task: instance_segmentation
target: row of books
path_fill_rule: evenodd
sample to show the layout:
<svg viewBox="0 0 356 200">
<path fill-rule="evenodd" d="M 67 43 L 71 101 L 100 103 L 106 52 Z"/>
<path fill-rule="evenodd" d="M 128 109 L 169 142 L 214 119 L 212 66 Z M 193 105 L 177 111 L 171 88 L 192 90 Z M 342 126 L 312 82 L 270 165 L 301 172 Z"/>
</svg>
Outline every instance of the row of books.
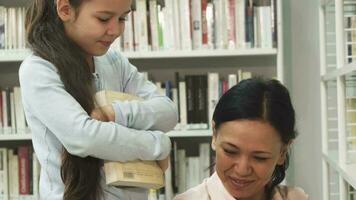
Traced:
<svg viewBox="0 0 356 200">
<path fill-rule="evenodd" d="M 35 154 L 31 146 L 19 146 L 18 148 L 12 149 L 4 148 L 0 148 L 0 200 L 34 200 L 38 199 L 39 190 L 38 190 L 40 166 Z"/>
<path fill-rule="evenodd" d="M 0 134 L 24 134 L 29 132 L 25 117 L 21 97 L 21 92 L 20 87 L 16 87 L 10 88 L 9 87 L 2 89 L 0 87 Z"/>
<path fill-rule="evenodd" d="M 210 72 L 206 74 L 180 76 L 178 72 L 175 73 L 175 87 L 170 81 L 160 82 L 156 82 L 157 87 L 160 88 L 161 93 L 171 98 L 176 103 L 179 114 L 179 122 L 175 129 L 178 130 L 186 130 L 209 129 L 210 124 L 215 107 L 220 97 L 230 88 L 235 85 L 240 81 L 252 77 L 252 73 L 247 71 L 238 70 L 236 74 L 229 74 L 226 80 L 218 75 L 220 74 L 215 72 Z"/>
<path fill-rule="evenodd" d="M 156 84 L 162 94 L 164 94 L 172 99 L 176 104 L 179 111 L 179 123 L 176 127 L 176 130 L 208 129 L 214 109 L 221 95 L 241 80 L 252 77 L 252 73 L 247 71 L 238 70 L 237 74 L 229 74 L 227 79 L 220 77 L 218 73 L 214 72 L 198 75 L 189 75 L 181 76 L 176 72 L 175 84 L 170 81 L 156 82 Z M 0 89 L 0 134 L 29 134 L 29 129 L 25 117 L 22 104 L 20 87 L 16 86 L 17 87 Z"/>
<path fill-rule="evenodd" d="M 0 49 L 24 49 L 26 44 L 25 39 L 25 30 L 24 26 L 25 18 L 25 8 L 23 7 L 8 7 L 0 6 Z"/>
<path fill-rule="evenodd" d="M 133 12 L 128 15 L 125 30 L 120 40 L 114 45 L 122 51 L 147 51 L 170 50 L 215 49 L 259 48 L 269 48 L 276 47 L 277 41 L 276 0 L 174 0 L 134 0 L 134 5 Z"/>
</svg>

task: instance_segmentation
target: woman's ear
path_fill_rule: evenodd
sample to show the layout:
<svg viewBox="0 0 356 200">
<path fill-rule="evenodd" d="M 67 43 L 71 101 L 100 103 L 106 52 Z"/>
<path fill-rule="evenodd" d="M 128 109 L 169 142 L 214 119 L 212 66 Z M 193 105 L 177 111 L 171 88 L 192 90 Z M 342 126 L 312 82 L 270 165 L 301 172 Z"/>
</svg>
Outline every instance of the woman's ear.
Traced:
<svg viewBox="0 0 356 200">
<path fill-rule="evenodd" d="M 73 13 L 74 11 L 71 6 L 69 2 L 69 0 L 56 0 L 56 2 L 57 8 L 56 6 L 57 13 L 60 19 L 64 22 L 71 20 L 74 13 Z"/>
<path fill-rule="evenodd" d="M 293 141 L 292 139 L 289 143 L 288 141 L 288 144 L 283 145 L 282 150 L 281 148 L 280 156 L 277 163 L 278 165 L 282 165 L 284 164 L 286 159 L 287 159 L 288 150 Z"/>
</svg>

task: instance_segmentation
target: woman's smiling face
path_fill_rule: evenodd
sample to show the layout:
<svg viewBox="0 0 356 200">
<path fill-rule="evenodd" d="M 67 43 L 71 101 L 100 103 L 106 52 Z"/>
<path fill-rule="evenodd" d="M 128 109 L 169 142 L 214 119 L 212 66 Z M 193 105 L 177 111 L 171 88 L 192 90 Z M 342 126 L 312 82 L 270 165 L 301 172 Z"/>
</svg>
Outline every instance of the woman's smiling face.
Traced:
<svg viewBox="0 0 356 200">
<path fill-rule="evenodd" d="M 218 129 L 214 131 L 212 146 L 216 153 L 216 169 L 217 173 L 224 185 L 231 195 L 240 200 L 245 199 L 251 200 L 260 199 L 264 199 L 265 191 L 265 187 L 270 181 L 276 165 L 282 165 L 285 161 L 287 146 L 283 144 L 277 131 L 267 122 L 256 120 L 236 120 L 222 123 Z"/>
</svg>

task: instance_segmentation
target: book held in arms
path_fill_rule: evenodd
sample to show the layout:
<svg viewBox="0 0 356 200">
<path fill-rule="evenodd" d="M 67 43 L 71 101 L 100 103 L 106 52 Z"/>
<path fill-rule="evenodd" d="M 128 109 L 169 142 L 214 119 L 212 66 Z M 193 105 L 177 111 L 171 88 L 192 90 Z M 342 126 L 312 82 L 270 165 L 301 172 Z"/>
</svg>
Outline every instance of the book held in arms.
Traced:
<svg viewBox="0 0 356 200">
<path fill-rule="evenodd" d="M 104 170 L 106 178 L 106 182 L 108 185 L 137 187 L 157 189 L 164 186 L 164 179 L 163 170 L 159 166 L 156 161 L 148 161 L 136 160 L 134 161 L 125 162 L 113 161 L 105 161 L 104 166 Z M 109 105 L 116 100 L 126 101 L 137 100 L 143 100 L 142 98 L 125 93 L 118 92 L 116 91 L 104 90 L 96 93 L 95 96 L 96 106 L 101 107 L 107 105 Z"/>
</svg>

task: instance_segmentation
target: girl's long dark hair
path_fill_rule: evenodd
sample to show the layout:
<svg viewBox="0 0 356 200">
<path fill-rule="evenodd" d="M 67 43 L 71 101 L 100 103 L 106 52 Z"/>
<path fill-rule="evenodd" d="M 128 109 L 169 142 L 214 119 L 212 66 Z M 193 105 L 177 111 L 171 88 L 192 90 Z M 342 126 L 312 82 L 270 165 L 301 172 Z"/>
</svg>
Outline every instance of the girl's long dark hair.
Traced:
<svg viewBox="0 0 356 200">
<path fill-rule="evenodd" d="M 222 123 L 235 120 L 243 119 L 252 120 L 259 120 L 266 121 L 276 129 L 283 143 L 287 144 L 297 136 L 297 133 L 295 129 L 295 112 L 291 102 L 288 90 L 277 80 L 264 80 L 260 78 L 252 78 L 241 82 L 227 91 L 220 99 L 214 111 L 213 118 L 215 124 L 215 128 L 218 130 Z M 285 177 L 285 172 L 288 167 L 289 161 L 289 156 L 287 152 L 284 164 L 276 166 L 270 182 L 266 187 L 266 193 L 267 199 L 271 199 L 273 190 L 278 184 L 282 182 Z"/>
<path fill-rule="evenodd" d="M 92 75 L 84 54 L 82 50 L 72 41 L 66 36 L 63 24 L 57 14 L 55 0 L 32 0 L 32 1 L 27 11 L 25 24 L 27 41 L 34 54 L 52 63 L 58 70 L 59 75 L 64 85 L 66 91 L 76 99 L 89 115 L 94 108 L 93 92 L 92 83 Z M 63 200 L 95 200 L 100 199 L 102 192 L 100 185 L 100 176 L 101 160 L 91 157 L 82 158 L 74 155 L 69 154 L 67 150 L 63 148 L 61 171 L 61 176 L 65 186 Z M 72 7 L 77 11 L 83 0 L 69 0 Z"/>
</svg>

